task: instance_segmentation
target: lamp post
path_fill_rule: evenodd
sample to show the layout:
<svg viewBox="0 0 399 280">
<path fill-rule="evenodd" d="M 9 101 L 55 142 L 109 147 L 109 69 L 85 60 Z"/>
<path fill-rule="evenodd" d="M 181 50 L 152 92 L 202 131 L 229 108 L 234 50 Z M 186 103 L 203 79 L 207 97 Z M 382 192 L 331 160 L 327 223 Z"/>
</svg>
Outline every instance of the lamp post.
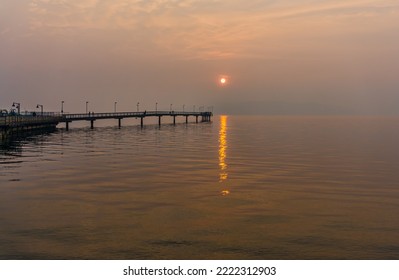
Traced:
<svg viewBox="0 0 399 280">
<path fill-rule="evenodd" d="M 61 114 L 63 114 L 63 109 L 64 101 L 61 101 Z"/>
<path fill-rule="evenodd" d="M 40 106 L 41 110 L 41 114 L 43 117 L 43 105 L 37 104 L 36 108 L 39 108 Z"/>
<path fill-rule="evenodd" d="M 173 104 L 170 104 L 170 112 L 172 112 L 172 108 Z"/>
<path fill-rule="evenodd" d="M 86 115 L 88 112 L 88 103 L 90 102 L 86 101 Z"/>
<path fill-rule="evenodd" d="M 20 113 L 20 103 L 14 102 L 13 101 L 12 107 L 16 107 L 17 108 L 18 116 Z"/>
<path fill-rule="evenodd" d="M 157 104 L 159 103 L 156 102 L 155 106 L 156 105 L 155 107 L 156 111 L 157 114 Z"/>
<path fill-rule="evenodd" d="M 139 102 L 137 102 L 137 112 L 139 112 Z"/>
<path fill-rule="evenodd" d="M 116 110 L 117 102 L 115 100 L 114 105 L 114 111 L 116 114 L 117 108 Z"/>
<path fill-rule="evenodd" d="M 185 104 L 183 104 L 183 113 L 185 110 Z"/>
<path fill-rule="evenodd" d="M 195 112 L 195 107 L 197 106 L 193 105 L 193 112 Z"/>
</svg>

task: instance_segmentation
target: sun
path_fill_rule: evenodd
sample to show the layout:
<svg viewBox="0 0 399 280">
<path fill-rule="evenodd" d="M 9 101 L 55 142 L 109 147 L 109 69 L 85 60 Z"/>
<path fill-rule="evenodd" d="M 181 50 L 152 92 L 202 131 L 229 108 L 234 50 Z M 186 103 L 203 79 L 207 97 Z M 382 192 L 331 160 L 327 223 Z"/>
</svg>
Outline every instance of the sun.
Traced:
<svg viewBox="0 0 399 280">
<path fill-rule="evenodd" d="M 218 82 L 219 86 L 223 86 L 224 87 L 230 84 L 230 77 L 226 75 L 219 75 L 217 82 Z"/>
</svg>

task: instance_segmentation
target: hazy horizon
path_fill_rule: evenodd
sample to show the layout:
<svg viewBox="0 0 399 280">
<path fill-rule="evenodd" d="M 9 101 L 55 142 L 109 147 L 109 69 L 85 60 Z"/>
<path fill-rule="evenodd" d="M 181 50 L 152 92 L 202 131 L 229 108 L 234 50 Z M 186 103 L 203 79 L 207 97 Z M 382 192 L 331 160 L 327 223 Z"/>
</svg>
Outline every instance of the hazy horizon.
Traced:
<svg viewBox="0 0 399 280">
<path fill-rule="evenodd" d="M 287 1 L 156 0 L 152 1 L 126 0 L 101 1 L 95 0 L 66 1 L 60 0 L 8 0 L 0 2 L 0 109 L 9 109 L 13 102 L 21 102 L 21 110 L 36 110 L 36 104 L 43 104 L 46 111 L 59 111 L 63 99 L 65 112 L 85 112 L 85 102 L 89 101 L 89 111 L 113 111 L 117 101 L 117 111 L 135 111 L 139 101 L 141 110 L 153 110 L 158 102 L 158 108 L 168 110 L 173 103 L 173 110 L 187 109 L 212 106 L 217 114 L 243 114 L 334 115 L 338 114 L 391 115 L 399 113 L 399 52 L 399 4 L 396 0 L 364 1 L 351 0 L 313 1 L 309 0 Z M 220 77 L 226 77 L 226 85 L 221 85 Z"/>
</svg>

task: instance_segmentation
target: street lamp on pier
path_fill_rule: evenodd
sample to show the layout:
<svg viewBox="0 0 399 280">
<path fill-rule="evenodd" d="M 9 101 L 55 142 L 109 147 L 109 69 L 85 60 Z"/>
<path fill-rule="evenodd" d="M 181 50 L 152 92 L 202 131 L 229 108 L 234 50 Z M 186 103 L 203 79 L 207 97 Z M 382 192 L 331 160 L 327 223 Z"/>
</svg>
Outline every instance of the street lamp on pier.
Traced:
<svg viewBox="0 0 399 280">
<path fill-rule="evenodd" d="M 116 114 L 117 108 L 116 110 L 117 102 L 115 100 L 114 105 L 114 111 Z"/>
<path fill-rule="evenodd" d="M 61 101 L 61 114 L 63 114 L 63 109 L 64 101 Z"/>
<path fill-rule="evenodd" d="M 185 104 L 183 104 L 183 113 L 185 110 Z"/>
<path fill-rule="evenodd" d="M 195 112 L 195 107 L 197 106 L 193 105 L 193 112 Z"/>
<path fill-rule="evenodd" d="M 137 102 L 137 112 L 139 112 L 139 102 Z"/>
<path fill-rule="evenodd" d="M 14 102 L 13 101 L 12 107 L 16 107 L 17 108 L 18 116 L 20 113 L 20 103 Z"/>
<path fill-rule="evenodd" d="M 43 117 L 43 105 L 37 104 L 36 108 L 39 108 L 40 106 L 41 110 L 41 114 Z"/>
<path fill-rule="evenodd" d="M 170 112 L 172 112 L 172 108 L 173 104 L 170 104 Z"/>
<path fill-rule="evenodd" d="M 86 115 L 88 112 L 88 103 L 90 102 L 86 101 Z"/>
<path fill-rule="evenodd" d="M 156 103 L 155 106 L 156 104 L 155 108 L 156 110 L 155 110 L 157 114 L 157 105 L 158 103 L 156 101 Z"/>
</svg>

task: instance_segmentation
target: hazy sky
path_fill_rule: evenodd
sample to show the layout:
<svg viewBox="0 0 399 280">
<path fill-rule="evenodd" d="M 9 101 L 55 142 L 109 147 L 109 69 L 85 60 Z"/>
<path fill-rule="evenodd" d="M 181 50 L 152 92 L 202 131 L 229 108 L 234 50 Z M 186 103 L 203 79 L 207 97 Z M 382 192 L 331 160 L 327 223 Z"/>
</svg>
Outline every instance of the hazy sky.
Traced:
<svg viewBox="0 0 399 280">
<path fill-rule="evenodd" d="M 65 101 L 65 112 L 83 112 L 87 100 L 91 111 L 113 111 L 115 100 L 120 111 L 136 111 L 136 103 L 140 101 L 140 109 L 154 110 L 156 101 L 159 109 L 169 109 L 171 102 L 175 110 L 181 109 L 184 103 L 189 110 L 193 106 L 214 106 L 216 113 L 302 114 L 399 114 L 399 0 L 262 0 L 68 0 L 0 0 L 0 108 L 9 109 L 12 102 L 21 102 L 21 109 L 34 110 L 37 104 L 43 104 L 46 110 L 60 110 L 61 99 Z M 222 86 L 217 82 L 221 76 L 227 77 L 228 85 Z"/>
</svg>

